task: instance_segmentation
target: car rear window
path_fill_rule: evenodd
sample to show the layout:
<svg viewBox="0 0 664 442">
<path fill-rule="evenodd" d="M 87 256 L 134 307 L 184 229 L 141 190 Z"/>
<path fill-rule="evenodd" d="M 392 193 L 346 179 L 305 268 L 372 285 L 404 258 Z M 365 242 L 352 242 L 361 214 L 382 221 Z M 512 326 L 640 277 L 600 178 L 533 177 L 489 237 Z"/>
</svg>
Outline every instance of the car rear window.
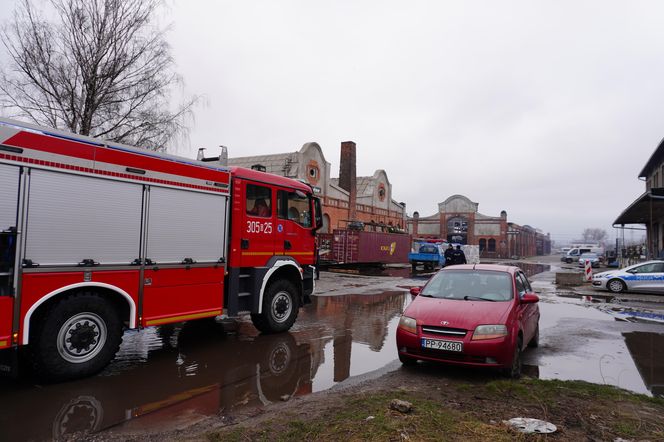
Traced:
<svg viewBox="0 0 664 442">
<path fill-rule="evenodd" d="M 438 253 L 438 249 L 434 246 L 430 245 L 426 245 L 421 247 L 420 246 L 419 253 L 434 254 Z"/>
<path fill-rule="evenodd" d="M 505 272 L 474 270 L 447 270 L 436 273 L 422 291 L 420 296 L 425 296 L 448 299 L 469 300 L 507 301 L 513 298 L 512 278 L 510 274 Z"/>
</svg>

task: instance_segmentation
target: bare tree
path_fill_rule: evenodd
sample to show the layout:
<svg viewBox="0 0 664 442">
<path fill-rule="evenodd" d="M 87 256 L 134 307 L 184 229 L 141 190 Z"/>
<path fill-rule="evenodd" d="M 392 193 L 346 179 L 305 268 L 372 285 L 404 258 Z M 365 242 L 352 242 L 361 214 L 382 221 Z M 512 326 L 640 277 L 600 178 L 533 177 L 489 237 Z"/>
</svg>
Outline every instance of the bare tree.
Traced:
<svg viewBox="0 0 664 442">
<path fill-rule="evenodd" d="M 174 87 L 181 84 L 181 78 L 173 71 L 174 63 L 163 30 L 157 29 L 153 21 L 162 0 L 49 0 L 48 15 L 36 8 L 31 0 L 23 0 L 14 13 L 14 19 L 2 31 L 2 40 L 13 62 L 0 78 L 0 106 L 15 116 L 27 118 L 35 123 L 68 130 L 84 135 L 97 136 L 110 140 L 162 151 L 172 137 L 186 130 L 183 121 L 190 113 L 196 97 L 189 99 L 171 111 L 170 95 Z"/>
<path fill-rule="evenodd" d="M 597 242 L 604 242 L 607 238 L 607 233 L 604 229 L 598 228 L 585 228 L 582 234 L 582 237 L 584 242 L 592 241 Z"/>
</svg>

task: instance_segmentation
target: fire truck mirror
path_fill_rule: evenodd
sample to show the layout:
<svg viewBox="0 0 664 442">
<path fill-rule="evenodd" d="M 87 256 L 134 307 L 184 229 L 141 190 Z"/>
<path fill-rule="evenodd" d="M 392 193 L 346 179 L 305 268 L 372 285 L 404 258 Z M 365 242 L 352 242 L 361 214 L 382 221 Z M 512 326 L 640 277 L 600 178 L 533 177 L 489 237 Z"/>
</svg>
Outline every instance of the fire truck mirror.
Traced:
<svg viewBox="0 0 664 442">
<path fill-rule="evenodd" d="M 323 225 L 323 215 L 322 210 L 321 203 L 319 198 L 313 197 L 314 203 L 315 220 L 314 231 L 320 229 Z"/>
</svg>

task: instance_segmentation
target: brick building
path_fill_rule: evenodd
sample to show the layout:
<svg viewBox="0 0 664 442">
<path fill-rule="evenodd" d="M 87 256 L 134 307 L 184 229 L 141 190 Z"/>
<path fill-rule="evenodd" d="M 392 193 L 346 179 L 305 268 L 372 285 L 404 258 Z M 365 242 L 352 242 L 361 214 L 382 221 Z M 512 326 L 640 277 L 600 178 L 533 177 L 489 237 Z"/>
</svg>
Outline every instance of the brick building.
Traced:
<svg viewBox="0 0 664 442">
<path fill-rule="evenodd" d="M 228 159 L 228 165 L 252 168 L 287 177 L 304 180 L 313 186 L 322 203 L 324 226 L 321 230 L 322 233 L 331 233 L 333 229 L 346 227 L 348 221 L 359 221 L 405 229 L 405 204 L 392 200 L 392 186 L 384 170 L 378 170 L 370 177 L 356 177 L 356 145 L 353 141 L 341 142 L 341 152 L 339 178 L 331 178 L 331 165 L 326 160 L 319 144 L 312 142 L 304 144 L 300 150 L 295 152 L 269 155 L 231 158 Z"/>
<path fill-rule="evenodd" d="M 488 216 L 478 212 L 479 204 L 462 195 L 454 195 L 439 203 L 437 213 L 426 217 L 420 217 L 418 212 L 407 218 L 408 231 L 415 237 L 422 238 L 443 239 L 454 243 L 478 245 L 480 249 L 480 256 L 486 258 L 501 258 L 531 256 L 549 254 L 551 245 L 550 236 L 527 225 L 522 226 L 507 221 L 507 212 L 502 211 L 499 216 Z"/>
</svg>

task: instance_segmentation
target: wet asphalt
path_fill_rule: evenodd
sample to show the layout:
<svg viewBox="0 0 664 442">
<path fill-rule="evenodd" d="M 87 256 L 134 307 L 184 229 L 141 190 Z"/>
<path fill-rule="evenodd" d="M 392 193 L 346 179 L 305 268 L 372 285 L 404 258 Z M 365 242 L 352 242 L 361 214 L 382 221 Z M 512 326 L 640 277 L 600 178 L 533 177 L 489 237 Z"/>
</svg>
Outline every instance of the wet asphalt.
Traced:
<svg viewBox="0 0 664 442">
<path fill-rule="evenodd" d="M 355 383 L 400 368 L 395 347 L 395 331 L 400 314 L 410 301 L 409 286 L 424 285 L 430 274 L 411 275 L 406 267 L 379 271 L 322 272 L 313 303 L 301 310 L 296 324 L 288 334 L 259 335 L 247 319 L 224 329 L 212 321 L 200 321 L 126 332 L 119 355 L 102 374 L 85 379 L 53 385 L 38 385 L 27 375 L 17 380 L 0 379 L 0 441 L 57 440 L 78 432 L 93 432 L 109 429 L 146 432 L 187 425 L 210 416 L 224 417 L 240 410 L 259 410 L 267 404 Z M 554 255 L 522 264 L 540 298 L 540 347 L 524 352 L 524 371 L 527 375 L 547 379 L 577 379 L 613 385 L 643 394 L 664 396 L 664 316 L 664 296 L 621 295 L 617 297 L 587 288 L 559 289 L 554 285 L 555 273 L 563 267 Z M 476 372 L 472 375 L 494 379 L 495 373 Z"/>
</svg>

